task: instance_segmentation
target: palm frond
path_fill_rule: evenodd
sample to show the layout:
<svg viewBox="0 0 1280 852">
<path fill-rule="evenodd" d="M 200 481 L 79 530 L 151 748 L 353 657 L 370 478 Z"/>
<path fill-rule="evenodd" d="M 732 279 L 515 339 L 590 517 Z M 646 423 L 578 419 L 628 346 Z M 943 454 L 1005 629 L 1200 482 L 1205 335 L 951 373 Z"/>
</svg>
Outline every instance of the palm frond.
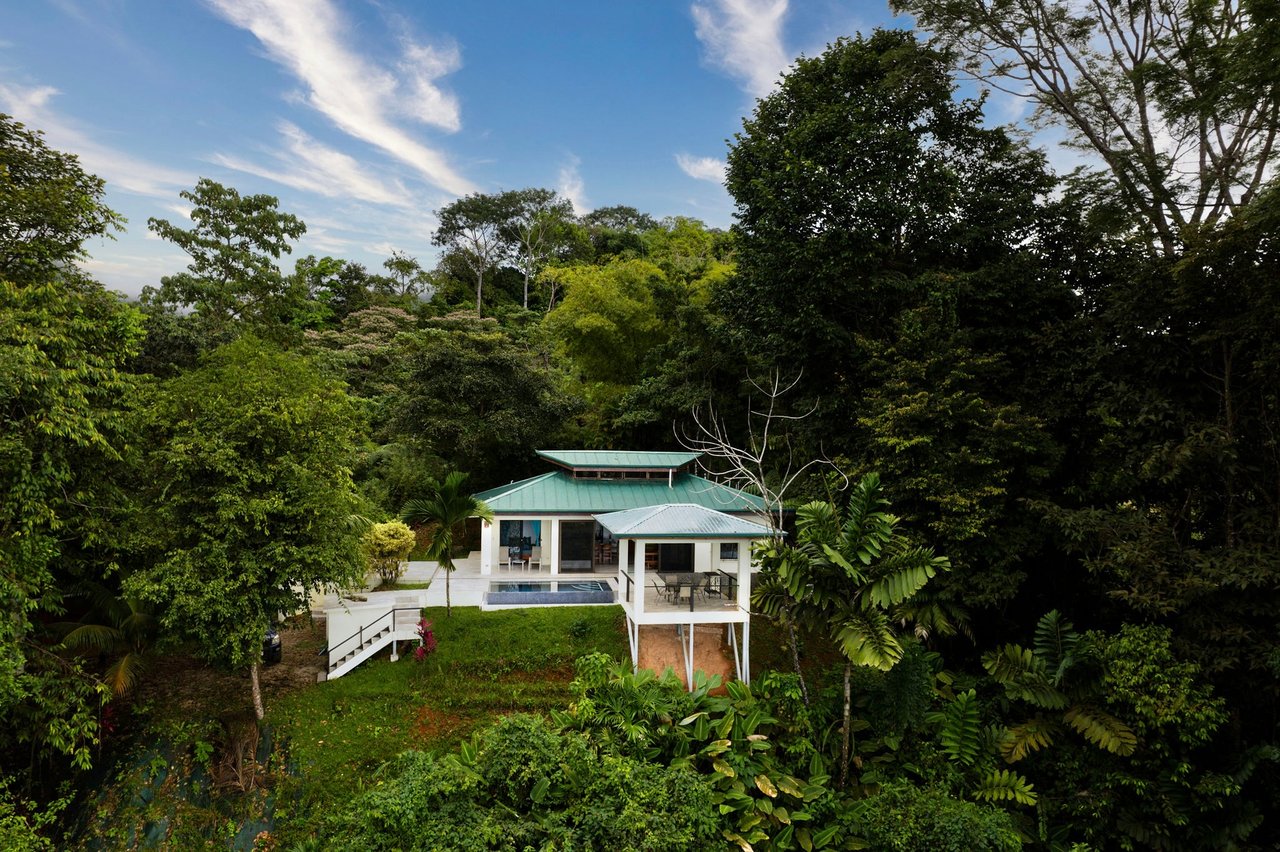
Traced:
<svg viewBox="0 0 1280 852">
<path fill-rule="evenodd" d="M 974 796 L 979 800 L 992 802 L 1005 801 L 1013 801 L 1019 804 L 1028 805 L 1036 805 L 1037 797 L 1032 785 L 1023 776 L 1008 770 L 995 770 L 984 778 L 974 792 Z"/>
<path fill-rule="evenodd" d="M 117 648 L 124 640 L 124 633 L 117 628 L 105 625 L 91 624 L 80 624 L 68 632 L 61 642 L 60 647 L 70 651 L 95 651 L 108 653 Z"/>
<path fill-rule="evenodd" d="M 1010 697 L 1027 701 L 1037 706 L 1049 709 L 1061 709 L 1067 706 L 1067 698 L 1051 684 L 1042 661 L 1032 651 L 1013 644 L 1007 644 L 998 650 L 988 652 L 982 656 L 982 665 L 995 680 L 1002 684 Z"/>
<path fill-rule="evenodd" d="M 1076 660 L 1075 652 L 1081 638 L 1075 631 L 1071 622 L 1065 618 L 1056 610 L 1052 610 L 1039 620 L 1035 632 L 1034 648 L 1037 655 L 1044 660 L 1050 680 L 1057 687 Z"/>
<path fill-rule="evenodd" d="M 1051 745 L 1060 726 L 1055 720 L 1041 716 L 1037 716 L 1029 720 L 1006 730 L 999 744 L 1000 753 L 1006 762 L 1013 763 L 1020 761 L 1029 754 Z"/>
<path fill-rule="evenodd" d="M 902 657 L 904 650 L 900 639 L 886 615 L 881 610 L 869 609 L 850 614 L 837 629 L 836 636 L 845 657 L 856 665 L 862 665 L 886 671 L 892 668 Z"/>
<path fill-rule="evenodd" d="M 1122 756 L 1132 755 L 1137 745 L 1137 739 L 1133 732 L 1124 722 L 1097 708 L 1089 705 L 1076 705 L 1067 710 L 1063 717 L 1065 722 L 1091 742 L 1107 751 Z"/>
<path fill-rule="evenodd" d="M 979 756 L 981 740 L 980 715 L 975 691 L 971 689 L 957 695 L 938 715 L 937 721 L 941 722 L 940 736 L 944 749 L 953 760 L 966 766 L 972 766 Z"/>
</svg>

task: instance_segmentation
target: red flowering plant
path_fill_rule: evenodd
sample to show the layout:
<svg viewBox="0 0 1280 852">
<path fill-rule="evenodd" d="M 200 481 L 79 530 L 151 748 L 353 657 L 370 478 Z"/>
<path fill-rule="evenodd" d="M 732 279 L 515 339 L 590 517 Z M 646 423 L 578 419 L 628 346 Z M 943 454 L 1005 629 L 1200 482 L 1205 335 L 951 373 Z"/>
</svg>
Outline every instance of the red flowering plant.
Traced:
<svg viewBox="0 0 1280 852">
<path fill-rule="evenodd" d="M 415 659 L 420 661 L 436 650 L 436 641 L 433 630 L 433 623 L 424 618 L 419 621 L 417 632 L 419 639 L 419 644 L 414 653 Z"/>
</svg>

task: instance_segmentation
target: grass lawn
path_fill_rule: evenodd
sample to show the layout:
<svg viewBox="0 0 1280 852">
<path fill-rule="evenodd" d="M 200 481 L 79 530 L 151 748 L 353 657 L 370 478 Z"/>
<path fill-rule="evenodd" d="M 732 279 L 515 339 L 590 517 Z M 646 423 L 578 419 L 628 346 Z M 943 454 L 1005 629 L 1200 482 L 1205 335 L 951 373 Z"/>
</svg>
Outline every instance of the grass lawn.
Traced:
<svg viewBox="0 0 1280 852">
<path fill-rule="evenodd" d="M 345 677 L 281 696 L 269 705 L 267 720 L 297 766 L 300 776 L 285 783 L 293 787 L 298 807 L 278 824 L 282 838 L 312 824 L 312 817 L 348 800 L 370 781 L 379 765 L 406 749 L 447 751 L 502 714 L 543 711 L 568 705 L 573 660 L 587 652 L 602 651 L 623 660 L 628 653 L 621 611 L 618 607 L 551 607 L 484 613 L 474 608 L 455 608 L 447 619 L 442 608 L 428 608 L 426 617 L 433 621 L 438 650 L 421 662 L 413 659 L 411 646 L 401 645 L 402 658 L 394 663 L 385 658 L 370 660 Z"/>
</svg>

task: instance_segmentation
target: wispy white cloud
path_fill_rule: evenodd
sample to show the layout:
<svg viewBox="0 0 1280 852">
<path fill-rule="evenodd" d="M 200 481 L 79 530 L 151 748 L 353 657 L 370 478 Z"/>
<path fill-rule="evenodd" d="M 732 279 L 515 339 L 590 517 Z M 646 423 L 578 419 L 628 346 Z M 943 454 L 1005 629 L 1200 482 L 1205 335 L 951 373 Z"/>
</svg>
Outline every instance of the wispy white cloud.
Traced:
<svg viewBox="0 0 1280 852">
<path fill-rule="evenodd" d="M 461 67 L 461 55 L 456 45 L 435 46 L 417 44 L 407 39 L 402 39 L 402 59 L 397 67 L 401 73 L 406 96 L 400 100 L 401 110 L 411 118 L 455 132 L 461 128 L 460 108 L 456 98 L 439 87 L 436 81 Z"/>
<path fill-rule="evenodd" d="M 454 170 L 441 152 L 422 143 L 395 120 L 404 117 L 451 132 L 460 128 L 460 111 L 456 98 L 438 87 L 437 80 L 460 65 L 457 47 L 425 47 L 405 38 L 395 72 L 354 50 L 342 37 L 348 28 L 331 0 L 205 0 L 223 18 L 255 35 L 271 59 L 285 67 L 306 87 L 302 98 L 346 133 L 380 149 L 411 167 L 433 184 L 457 196 L 474 190 L 471 183 Z"/>
<path fill-rule="evenodd" d="M 692 178 L 720 184 L 724 184 L 726 165 L 724 161 L 711 157 L 697 157 L 684 153 L 680 153 L 675 156 L 678 166 L 685 174 Z"/>
<path fill-rule="evenodd" d="M 706 60 L 739 80 L 747 92 L 761 98 L 772 91 L 780 73 L 789 65 L 790 57 L 782 42 L 782 30 L 789 0 L 710 0 L 704 3 L 695 3 L 691 8 L 697 36 L 704 46 Z"/>
<path fill-rule="evenodd" d="M 0 111 L 11 114 L 29 126 L 42 130 L 50 146 L 77 155 L 86 171 L 104 178 L 110 187 L 141 195 L 162 198 L 173 198 L 181 189 L 191 187 L 196 182 L 193 175 L 133 156 L 101 143 L 94 134 L 77 126 L 52 108 L 50 103 L 59 91 L 50 86 L 23 87 L 0 82 Z"/>
<path fill-rule="evenodd" d="M 226 167 L 331 198 L 353 198 L 373 203 L 409 207 L 414 203 L 409 191 L 397 181 L 387 182 L 370 173 L 355 158 L 318 142 L 292 123 L 281 122 L 279 129 L 284 139 L 285 149 L 273 155 L 274 163 L 267 165 L 220 153 L 213 156 L 213 161 Z"/>
<path fill-rule="evenodd" d="M 570 159 L 559 170 L 557 190 L 560 195 L 570 201 L 576 215 L 583 215 L 591 210 L 589 203 L 585 194 L 585 186 L 579 170 L 581 160 L 575 155 L 570 155 Z"/>
</svg>

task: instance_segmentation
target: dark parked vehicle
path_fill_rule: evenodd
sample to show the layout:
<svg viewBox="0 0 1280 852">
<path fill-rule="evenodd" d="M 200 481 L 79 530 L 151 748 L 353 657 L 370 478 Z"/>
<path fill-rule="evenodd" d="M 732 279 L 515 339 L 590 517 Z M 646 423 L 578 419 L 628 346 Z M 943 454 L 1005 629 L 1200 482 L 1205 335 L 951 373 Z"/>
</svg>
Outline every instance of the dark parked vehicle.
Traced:
<svg viewBox="0 0 1280 852">
<path fill-rule="evenodd" d="M 268 665 L 280 663 L 282 659 L 282 641 L 278 632 L 274 630 L 267 632 L 264 638 L 263 645 L 263 662 Z"/>
</svg>

